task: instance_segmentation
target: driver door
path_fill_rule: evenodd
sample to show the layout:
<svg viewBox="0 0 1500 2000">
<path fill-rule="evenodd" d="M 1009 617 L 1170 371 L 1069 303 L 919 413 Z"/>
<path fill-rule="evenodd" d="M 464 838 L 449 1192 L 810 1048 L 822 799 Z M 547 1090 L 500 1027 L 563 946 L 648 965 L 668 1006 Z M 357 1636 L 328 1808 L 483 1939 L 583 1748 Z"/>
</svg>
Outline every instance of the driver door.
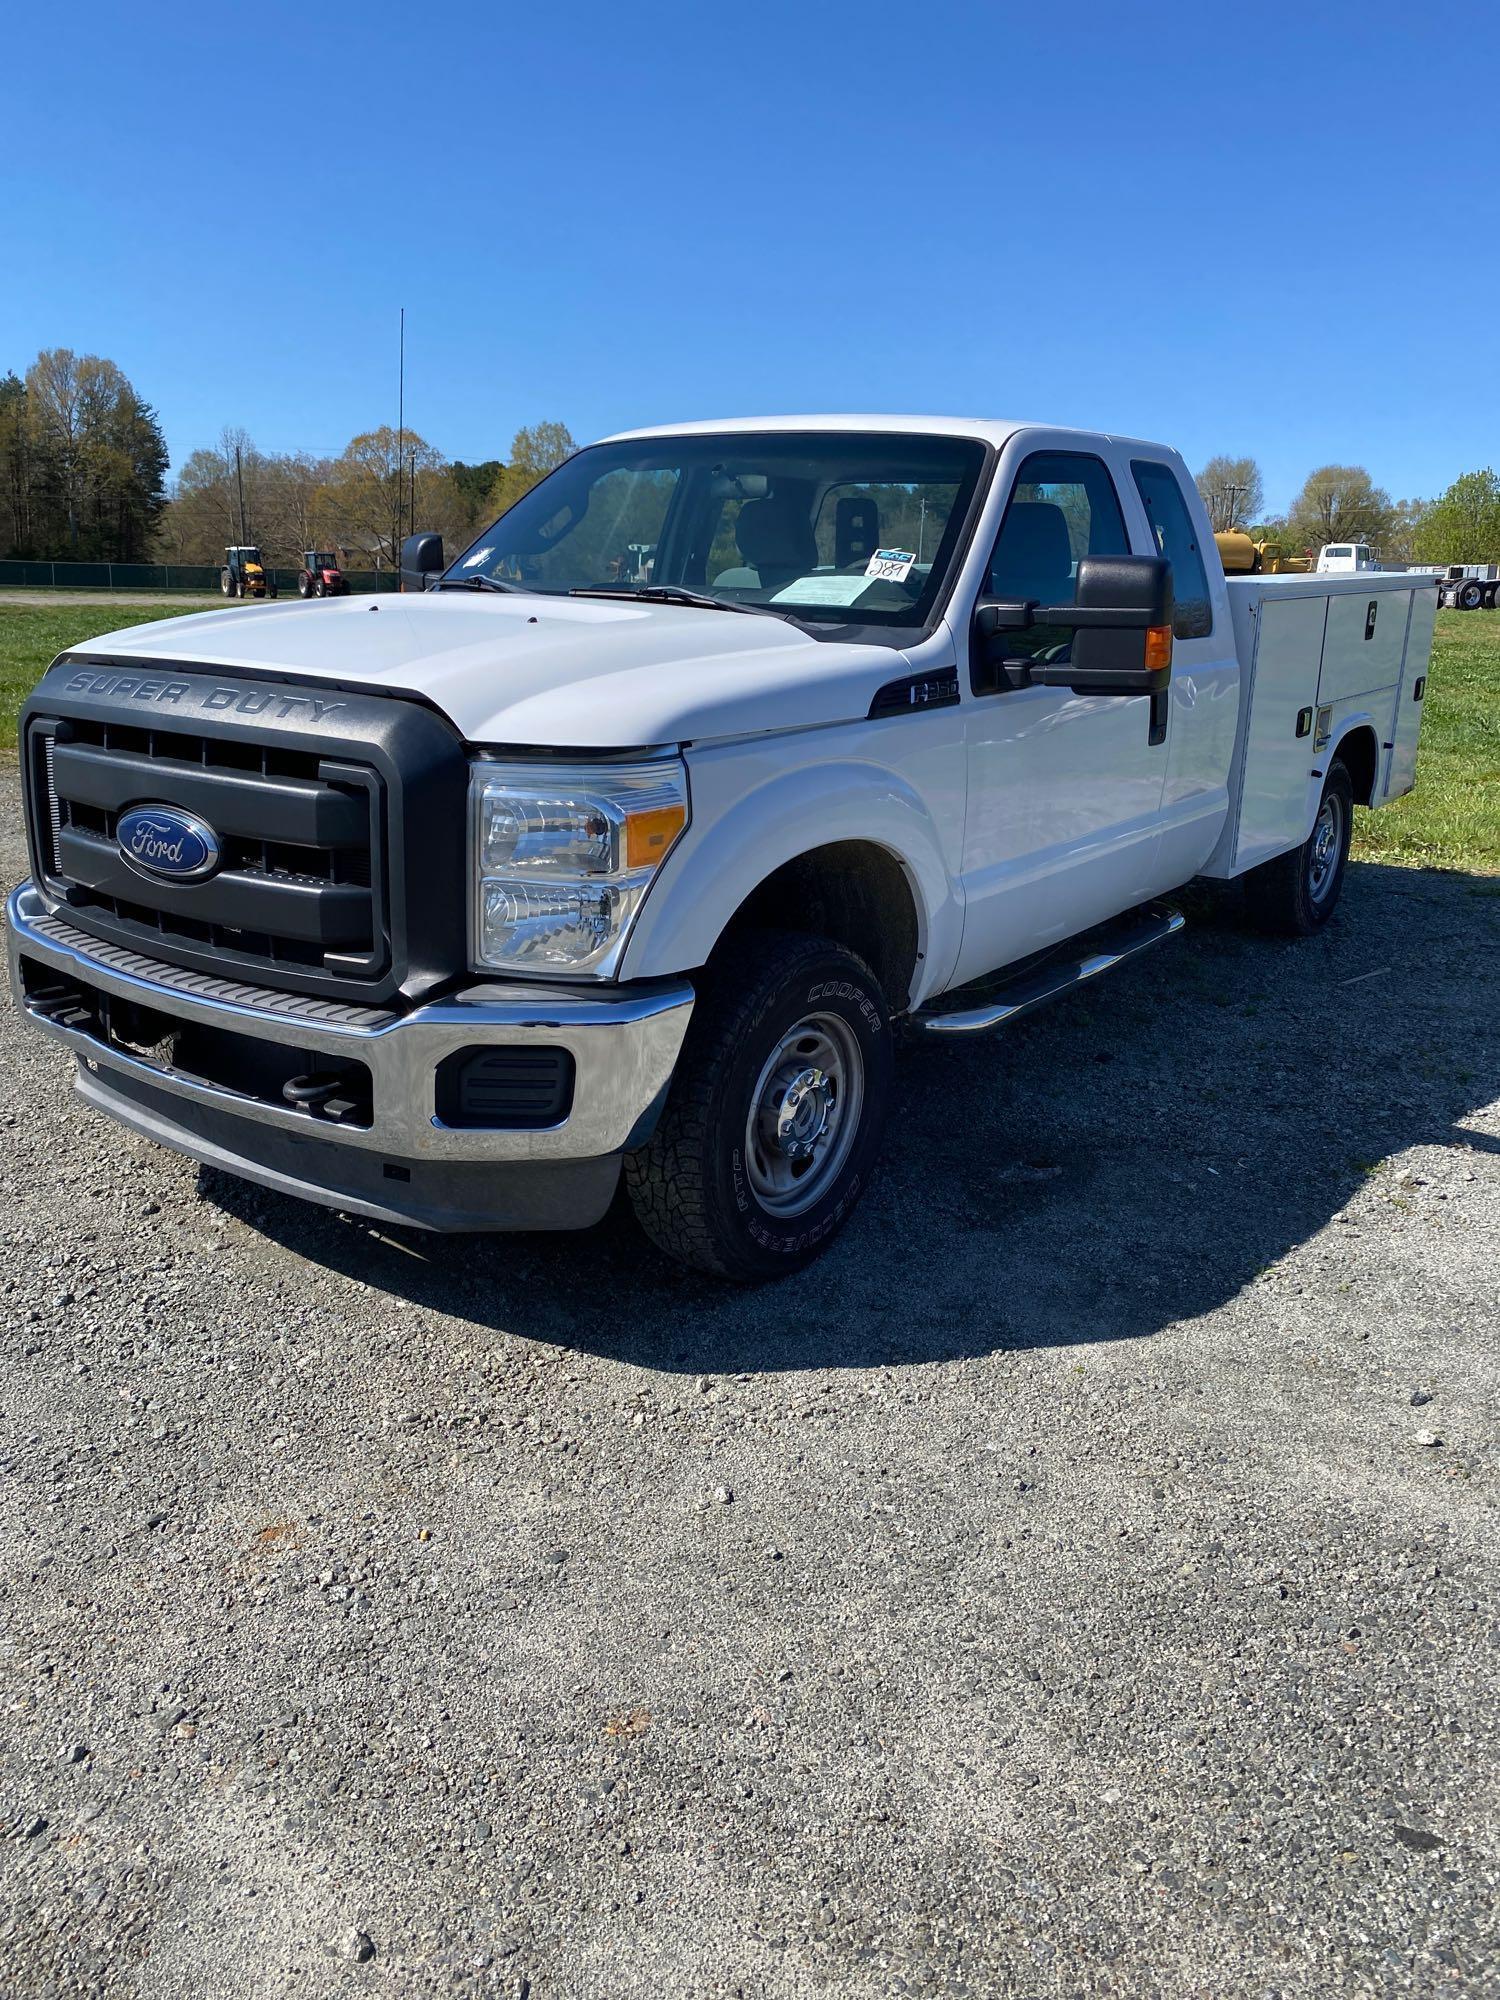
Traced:
<svg viewBox="0 0 1500 2000">
<path fill-rule="evenodd" d="M 965 926 L 955 985 L 1070 937 L 1153 894 L 1168 744 L 1151 744 L 1149 697 L 1081 696 L 1064 687 L 1003 688 L 965 698 L 968 792 L 964 850 Z M 981 589 L 997 597 L 1061 604 L 1074 601 L 1077 562 L 1084 555 L 1132 552 L 1114 479 L 1103 459 L 1092 454 L 1051 450 L 1032 453 L 1019 467 Z M 1014 655 L 1063 661 L 1071 649 L 1065 628 L 1033 628 L 1012 635 Z"/>
</svg>

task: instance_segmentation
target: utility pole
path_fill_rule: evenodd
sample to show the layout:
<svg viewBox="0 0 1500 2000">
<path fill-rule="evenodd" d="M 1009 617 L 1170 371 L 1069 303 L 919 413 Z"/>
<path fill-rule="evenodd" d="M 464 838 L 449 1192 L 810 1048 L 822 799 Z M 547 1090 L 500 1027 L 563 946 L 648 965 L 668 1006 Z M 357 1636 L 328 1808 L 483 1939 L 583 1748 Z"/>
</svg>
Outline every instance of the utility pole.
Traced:
<svg viewBox="0 0 1500 2000">
<path fill-rule="evenodd" d="M 1226 482 L 1221 490 L 1228 498 L 1228 513 L 1225 525 L 1226 529 L 1231 531 L 1235 528 L 1238 512 L 1238 497 L 1249 489 L 1244 483 Z"/>
<path fill-rule="evenodd" d="M 401 517 L 403 513 L 401 468 L 404 455 L 404 305 L 400 310 L 398 382 L 398 419 L 396 465 L 397 480 L 396 539 L 399 544 Z M 399 549 L 393 549 L 393 562 L 399 559 Z"/>
<path fill-rule="evenodd" d="M 235 445 L 235 463 L 238 500 L 239 529 L 242 546 L 246 544 L 247 538 L 242 470 L 242 457 L 240 444 Z"/>
</svg>

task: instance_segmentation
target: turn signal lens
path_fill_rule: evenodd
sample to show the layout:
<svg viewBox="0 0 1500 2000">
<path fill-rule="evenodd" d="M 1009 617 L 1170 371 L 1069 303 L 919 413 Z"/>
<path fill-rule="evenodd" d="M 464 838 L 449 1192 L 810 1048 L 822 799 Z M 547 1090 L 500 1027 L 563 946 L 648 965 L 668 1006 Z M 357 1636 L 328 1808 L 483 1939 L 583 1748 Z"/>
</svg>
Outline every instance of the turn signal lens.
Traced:
<svg viewBox="0 0 1500 2000">
<path fill-rule="evenodd" d="M 1160 625 L 1146 628 L 1144 663 L 1146 671 L 1159 671 L 1170 667 L 1173 653 L 1173 633 L 1171 625 Z"/>
<path fill-rule="evenodd" d="M 637 812 L 626 811 L 626 861 L 629 868 L 653 866 L 663 859 L 686 823 L 686 808 L 683 802 Z"/>
</svg>

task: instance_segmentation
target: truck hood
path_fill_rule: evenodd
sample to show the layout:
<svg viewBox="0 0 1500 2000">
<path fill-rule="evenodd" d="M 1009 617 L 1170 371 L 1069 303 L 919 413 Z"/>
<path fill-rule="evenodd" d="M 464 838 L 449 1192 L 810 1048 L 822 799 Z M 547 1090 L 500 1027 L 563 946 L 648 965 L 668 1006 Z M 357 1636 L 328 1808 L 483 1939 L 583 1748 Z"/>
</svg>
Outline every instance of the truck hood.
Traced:
<svg viewBox="0 0 1500 2000">
<path fill-rule="evenodd" d="M 619 749 L 836 723 L 865 716 L 877 688 L 911 670 L 903 654 L 887 646 L 814 639 L 777 617 L 736 615 L 687 607 L 537 596 L 444 592 L 248 606 L 134 626 L 76 648 L 81 655 L 252 671 L 421 696 L 448 716 L 467 741 L 480 744 Z"/>
</svg>

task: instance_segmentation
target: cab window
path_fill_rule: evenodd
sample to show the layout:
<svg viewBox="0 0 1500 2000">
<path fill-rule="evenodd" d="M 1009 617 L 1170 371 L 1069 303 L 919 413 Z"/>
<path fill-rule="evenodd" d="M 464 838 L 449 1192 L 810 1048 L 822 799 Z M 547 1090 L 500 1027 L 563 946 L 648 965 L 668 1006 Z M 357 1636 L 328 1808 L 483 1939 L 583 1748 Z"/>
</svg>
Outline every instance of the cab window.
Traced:
<svg viewBox="0 0 1500 2000">
<path fill-rule="evenodd" d="M 1207 575 L 1194 528 L 1176 477 L 1169 465 L 1148 461 L 1132 461 L 1132 470 L 1158 553 L 1171 562 L 1174 611 L 1172 628 L 1177 639 L 1201 638 L 1213 632 L 1213 617 Z"/>
<path fill-rule="evenodd" d="M 1004 600 L 1030 600 L 1043 605 L 1075 602 L 1078 561 L 1084 556 L 1128 554 L 1129 545 L 1114 483 L 1104 462 L 1089 454 L 1042 451 L 1029 456 L 1020 467 L 991 556 L 987 586 L 990 595 Z M 1019 658 L 1059 661 L 1069 658 L 1072 634 L 1067 628 L 1037 625 L 1007 636 L 1007 649 Z"/>
</svg>

